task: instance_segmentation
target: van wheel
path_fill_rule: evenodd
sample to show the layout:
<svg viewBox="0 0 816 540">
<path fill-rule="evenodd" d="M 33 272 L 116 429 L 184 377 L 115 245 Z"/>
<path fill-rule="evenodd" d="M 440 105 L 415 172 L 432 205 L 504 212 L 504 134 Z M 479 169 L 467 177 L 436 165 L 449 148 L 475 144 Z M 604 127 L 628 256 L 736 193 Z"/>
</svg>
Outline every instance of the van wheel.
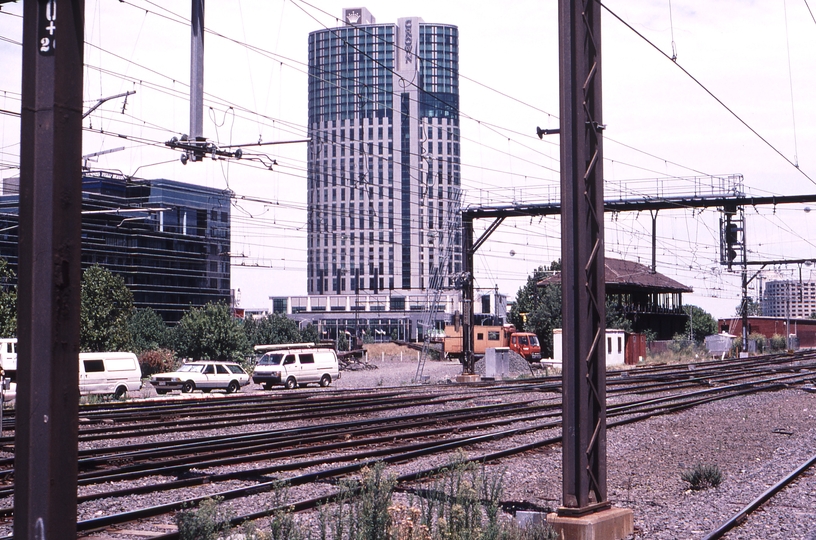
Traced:
<svg viewBox="0 0 816 540">
<path fill-rule="evenodd" d="M 226 390 L 227 393 L 233 393 L 238 391 L 240 387 L 237 381 L 231 381 L 228 386 Z"/>
<path fill-rule="evenodd" d="M 331 376 L 327 374 L 324 374 L 321 378 L 320 382 L 320 386 L 323 387 L 328 387 L 331 383 Z"/>
<path fill-rule="evenodd" d="M 114 398 L 118 400 L 122 400 L 126 397 L 127 391 L 126 387 L 120 386 L 118 387 L 117 387 L 113 395 Z"/>
<path fill-rule="evenodd" d="M 291 377 L 286 380 L 285 384 L 285 388 L 290 390 L 295 388 L 297 384 L 295 378 Z"/>
<path fill-rule="evenodd" d="M 187 381 L 182 385 L 181 389 L 181 393 L 189 393 L 195 390 L 195 383 L 192 381 Z"/>
</svg>

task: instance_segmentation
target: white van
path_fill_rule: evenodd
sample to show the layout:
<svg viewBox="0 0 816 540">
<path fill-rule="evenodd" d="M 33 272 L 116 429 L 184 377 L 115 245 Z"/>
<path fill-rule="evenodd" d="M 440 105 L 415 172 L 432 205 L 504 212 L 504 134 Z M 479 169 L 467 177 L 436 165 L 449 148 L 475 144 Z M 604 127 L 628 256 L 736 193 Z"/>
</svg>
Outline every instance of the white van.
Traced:
<svg viewBox="0 0 816 540">
<path fill-rule="evenodd" d="M 329 386 L 333 380 L 339 378 L 339 367 L 336 352 L 330 348 L 318 348 L 309 343 L 273 345 L 263 345 L 254 347 L 257 352 L 266 352 L 259 360 L 255 367 L 252 381 L 263 386 L 267 391 L 276 385 L 282 385 L 289 389 L 295 388 L 298 384 L 302 387 L 310 383 L 318 383 L 324 387 Z"/>
<path fill-rule="evenodd" d="M 79 353 L 79 385 L 80 395 L 97 394 L 112 394 L 115 398 L 120 399 L 126 396 L 127 392 L 135 392 L 142 388 L 141 371 L 136 355 L 129 352 L 102 352 L 100 353 Z"/>
<path fill-rule="evenodd" d="M 17 338 L 2 338 L 0 341 L 0 364 L 6 376 L 14 380 L 16 379 L 17 363 Z"/>
</svg>

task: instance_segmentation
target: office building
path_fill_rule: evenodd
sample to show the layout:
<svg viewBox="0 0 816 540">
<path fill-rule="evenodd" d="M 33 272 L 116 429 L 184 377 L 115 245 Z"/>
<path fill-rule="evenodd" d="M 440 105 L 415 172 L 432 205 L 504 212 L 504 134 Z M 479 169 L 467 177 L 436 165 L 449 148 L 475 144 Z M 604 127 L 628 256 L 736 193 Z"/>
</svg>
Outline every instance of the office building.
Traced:
<svg viewBox="0 0 816 540">
<path fill-rule="evenodd" d="M 766 281 L 761 301 L 761 315 L 768 317 L 808 318 L 816 312 L 816 282 L 810 281 L 788 280 Z"/>
<path fill-rule="evenodd" d="M 462 270 L 459 232 L 460 188 L 460 157 L 458 75 L 458 29 L 452 25 L 425 23 L 420 17 L 399 18 L 396 24 L 378 24 L 366 8 L 343 9 L 344 26 L 316 31 L 309 35 L 308 127 L 310 139 L 308 162 L 308 295 L 385 294 L 399 306 L 406 296 L 421 294 L 430 289 L 453 286 L 453 276 Z"/>
<path fill-rule="evenodd" d="M 230 302 L 230 192 L 166 180 L 134 180 L 104 173 L 88 173 L 83 176 L 82 197 L 82 269 L 97 264 L 122 277 L 134 296 L 134 303 L 137 308 L 151 307 L 170 323 L 177 322 L 190 307 L 200 307 L 209 302 Z M 19 179 L 5 179 L 0 201 L 0 255 L 8 260 L 12 268 L 17 271 Z"/>
</svg>

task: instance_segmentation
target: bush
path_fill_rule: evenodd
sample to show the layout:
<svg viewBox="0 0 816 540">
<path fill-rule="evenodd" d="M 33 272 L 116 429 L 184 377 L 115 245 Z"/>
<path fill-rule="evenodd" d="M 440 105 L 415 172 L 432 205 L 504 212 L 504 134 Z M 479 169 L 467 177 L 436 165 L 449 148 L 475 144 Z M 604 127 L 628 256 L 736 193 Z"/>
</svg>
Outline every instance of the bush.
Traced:
<svg viewBox="0 0 816 540">
<path fill-rule="evenodd" d="M 720 485 L 723 479 L 723 474 L 717 465 L 705 464 L 698 463 L 691 469 L 684 471 L 681 475 L 681 479 L 689 484 L 691 490 L 700 490 L 712 487 L 716 487 Z"/>
<path fill-rule="evenodd" d="M 768 343 L 768 339 L 762 334 L 755 332 L 748 336 L 749 341 L 755 341 L 756 345 L 756 353 L 763 353 L 767 349 Z"/>
<path fill-rule="evenodd" d="M 772 351 L 783 351 L 787 349 L 787 339 L 782 335 L 778 334 L 774 334 L 770 340 L 770 347 Z"/>
<path fill-rule="evenodd" d="M 173 371 L 177 368 L 179 363 L 174 352 L 168 349 L 157 349 L 159 350 L 144 351 L 138 358 L 142 373 L 142 377 L 146 378 L 158 373 Z"/>
<path fill-rule="evenodd" d="M 684 353 L 693 348 L 694 342 L 688 339 L 686 335 L 682 334 L 675 334 L 670 342 L 669 341 L 668 347 L 670 351 L 676 354 Z"/>
<path fill-rule="evenodd" d="M 222 533 L 230 531 L 230 514 L 219 506 L 221 499 L 216 498 L 203 501 L 197 509 L 183 511 L 177 514 L 175 518 L 180 540 L 217 540 L 222 537 Z"/>
</svg>

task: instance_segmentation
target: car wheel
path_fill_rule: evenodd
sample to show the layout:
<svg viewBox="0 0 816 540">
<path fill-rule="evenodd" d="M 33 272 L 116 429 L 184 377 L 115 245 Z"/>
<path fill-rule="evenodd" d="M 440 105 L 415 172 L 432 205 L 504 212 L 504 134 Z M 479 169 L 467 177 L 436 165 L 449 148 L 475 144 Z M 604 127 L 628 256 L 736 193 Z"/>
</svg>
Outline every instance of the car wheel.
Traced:
<svg viewBox="0 0 816 540">
<path fill-rule="evenodd" d="M 123 386 L 118 386 L 113 394 L 115 399 L 120 400 L 125 398 L 127 394 L 127 389 Z"/>
<path fill-rule="evenodd" d="M 289 377 L 286 381 L 285 385 L 286 389 L 294 389 L 296 386 L 296 381 L 293 377 Z"/>
<path fill-rule="evenodd" d="M 226 390 L 227 393 L 233 393 L 238 391 L 240 387 L 238 382 L 236 381 L 231 381 L 228 386 Z"/>
<path fill-rule="evenodd" d="M 189 393 L 195 390 L 195 383 L 192 381 L 187 381 L 183 384 L 181 389 L 182 393 Z"/>
<path fill-rule="evenodd" d="M 168 393 L 170 391 L 166 390 L 158 390 L 157 388 L 156 393 L 159 395 L 164 395 Z"/>
<path fill-rule="evenodd" d="M 321 378 L 320 382 L 320 386 L 322 387 L 326 387 L 330 385 L 331 383 L 331 376 L 327 374 L 324 374 Z"/>
</svg>

